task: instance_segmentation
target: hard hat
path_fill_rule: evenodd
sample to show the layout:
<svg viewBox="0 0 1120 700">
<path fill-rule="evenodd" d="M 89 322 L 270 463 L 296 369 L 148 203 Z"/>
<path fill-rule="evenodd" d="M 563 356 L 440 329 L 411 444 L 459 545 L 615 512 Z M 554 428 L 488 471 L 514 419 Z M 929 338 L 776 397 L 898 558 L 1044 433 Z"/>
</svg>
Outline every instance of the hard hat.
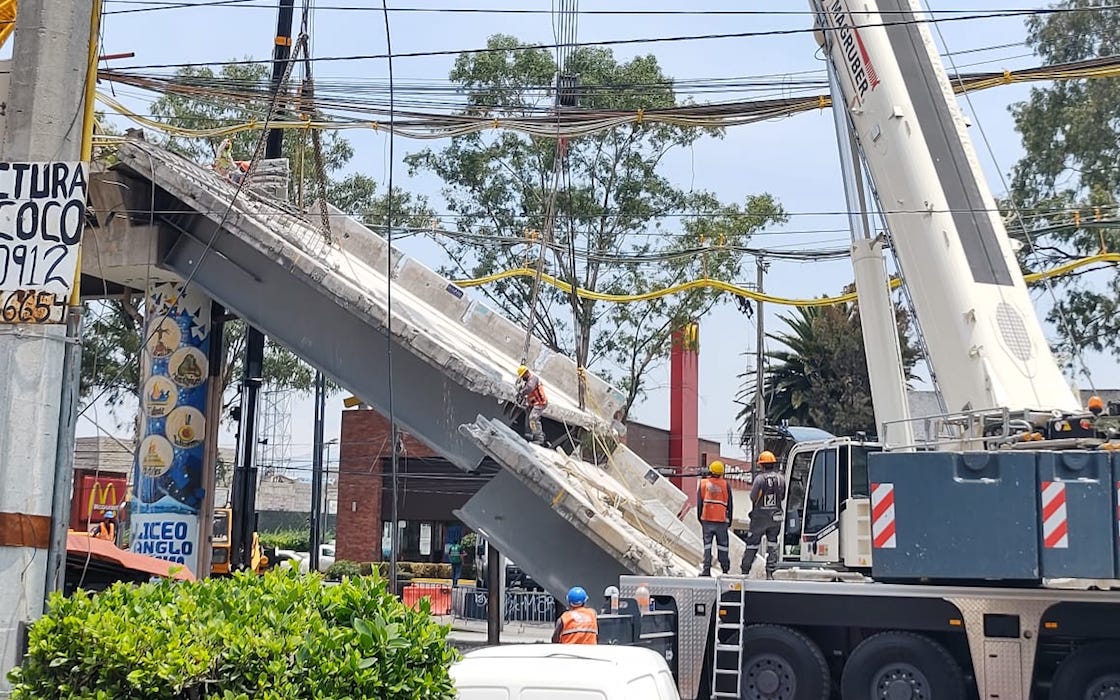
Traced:
<svg viewBox="0 0 1120 700">
<path fill-rule="evenodd" d="M 517 375 L 519 378 L 524 376 L 528 372 L 528 368 L 524 365 L 520 365 L 517 370 Z"/>
<path fill-rule="evenodd" d="M 585 590 L 581 587 L 575 586 L 568 591 L 567 598 L 568 605 L 583 605 L 586 601 L 588 596 Z"/>
<path fill-rule="evenodd" d="M 711 473 L 715 475 L 723 475 L 725 471 L 725 466 L 721 461 L 717 460 L 711 463 L 708 468 Z"/>
<path fill-rule="evenodd" d="M 775 456 L 770 450 L 766 450 L 761 452 L 758 458 L 757 462 L 760 464 L 775 464 L 777 461 Z"/>
<path fill-rule="evenodd" d="M 1097 396 L 1091 396 L 1088 400 L 1087 406 L 1090 411 L 1094 413 L 1098 413 L 1104 411 L 1104 403 L 1101 397 Z"/>
</svg>

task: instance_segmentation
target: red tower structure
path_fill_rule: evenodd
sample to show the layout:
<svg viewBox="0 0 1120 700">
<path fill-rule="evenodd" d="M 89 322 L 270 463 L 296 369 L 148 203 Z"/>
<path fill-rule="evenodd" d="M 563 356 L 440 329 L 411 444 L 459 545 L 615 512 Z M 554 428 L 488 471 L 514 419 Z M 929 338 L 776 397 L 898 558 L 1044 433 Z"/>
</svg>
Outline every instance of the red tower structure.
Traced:
<svg viewBox="0 0 1120 700">
<path fill-rule="evenodd" d="M 670 479 L 677 487 L 690 496 L 695 493 L 698 473 L 700 466 L 700 448 L 698 430 L 698 369 L 699 327 L 697 322 L 689 322 L 672 333 L 670 377 L 670 430 L 669 465 L 677 471 Z"/>
</svg>

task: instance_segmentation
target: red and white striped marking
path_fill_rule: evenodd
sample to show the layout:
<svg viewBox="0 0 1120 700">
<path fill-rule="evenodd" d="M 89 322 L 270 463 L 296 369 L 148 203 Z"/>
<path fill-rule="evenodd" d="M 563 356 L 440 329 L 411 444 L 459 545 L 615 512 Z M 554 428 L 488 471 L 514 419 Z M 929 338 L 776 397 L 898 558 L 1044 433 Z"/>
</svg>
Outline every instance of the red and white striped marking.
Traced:
<svg viewBox="0 0 1120 700">
<path fill-rule="evenodd" d="M 1065 549 L 1069 547 L 1067 512 L 1066 503 L 1066 487 L 1064 483 L 1047 481 L 1042 483 L 1041 489 L 1042 503 L 1042 520 L 1043 542 L 1044 548 Z"/>
<path fill-rule="evenodd" d="M 871 516 L 872 544 L 875 549 L 897 548 L 895 519 L 894 496 L 894 488 L 893 483 L 872 484 L 871 493 Z"/>
</svg>

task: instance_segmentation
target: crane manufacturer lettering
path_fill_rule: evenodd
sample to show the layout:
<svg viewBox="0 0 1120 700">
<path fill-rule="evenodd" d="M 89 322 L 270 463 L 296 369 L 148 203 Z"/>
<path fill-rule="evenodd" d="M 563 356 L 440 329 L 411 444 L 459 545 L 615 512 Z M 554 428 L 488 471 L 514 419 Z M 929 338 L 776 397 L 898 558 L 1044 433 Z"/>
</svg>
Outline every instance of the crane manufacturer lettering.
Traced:
<svg viewBox="0 0 1120 700">
<path fill-rule="evenodd" d="M 857 28 L 851 22 L 851 16 L 844 6 L 842 0 L 835 0 L 826 14 L 831 25 L 836 31 L 839 44 L 849 76 L 857 93 L 857 102 L 861 104 L 868 90 L 872 90 L 879 85 L 879 78 Z"/>
</svg>

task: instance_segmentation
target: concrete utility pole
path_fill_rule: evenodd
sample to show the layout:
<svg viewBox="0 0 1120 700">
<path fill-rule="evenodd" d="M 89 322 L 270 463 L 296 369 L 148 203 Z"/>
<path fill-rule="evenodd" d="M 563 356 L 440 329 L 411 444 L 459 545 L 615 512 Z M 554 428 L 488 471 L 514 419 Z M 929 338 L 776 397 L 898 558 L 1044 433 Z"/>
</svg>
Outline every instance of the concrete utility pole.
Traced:
<svg viewBox="0 0 1120 700">
<path fill-rule="evenodd" d="M 0 693 L 8 691 L 7 672 L 20 661 L 24 625 L 42 614 L 49 572 L 47 550 L 50 543 L 63 369 L 67 341 L 65 324 L 5 324 L 0 331 L 0 443 L 0 677 Z M 20 3 L 15 32 L 10 90 L 7 100 L 7 123 L 0 154 L 1 161 L 79 161 L 81 156 L 84 93 L 90 49 L 85 38 L 90 36 L 93 0 L 25 0 Z"/>
<path fill-rule="evenodd" d="M 756 376 L 754 436 L 753 462 L 757 464 L 758 457 L 764 449 L 765 411 L 765 400 L 763 388 L 763 381 L 765 374 L 765 352 L 764 305 L 760 300 L 756 304 L 757 315 L 756 320 Z M 757 257 L 757 273 L 756 290 L 761 296 L 764 286 L 764 275 L 769 266 L 762 257 Z"/>
<path fill-rule="evenodd" d="M 234 557 L 233 566 L 248 566 L 251 557 L 250 546 L 252 534 L 256 528 L 256 501 L 257 479 L 256 451 L 258 439 L 257 423 L 260 389 L 263 382 L 263 366 L 265 346 L 265 335 L 250 325 L 246 331 L 247 335 L 244 359 L 241 392 L 240 421 L 238 438 L 239 454 L 232 485 Z M 291 52 L 294 11 L 294 0 L 279 0 L 279 7 L 272 68 L 272 88 L 275 93 L 283 88 L 281 83 Z M 282 154 L 283 130 L 273 128 L 267 135 L 264 153 L 264 159 L 279 158 Z"/>
</svg>

